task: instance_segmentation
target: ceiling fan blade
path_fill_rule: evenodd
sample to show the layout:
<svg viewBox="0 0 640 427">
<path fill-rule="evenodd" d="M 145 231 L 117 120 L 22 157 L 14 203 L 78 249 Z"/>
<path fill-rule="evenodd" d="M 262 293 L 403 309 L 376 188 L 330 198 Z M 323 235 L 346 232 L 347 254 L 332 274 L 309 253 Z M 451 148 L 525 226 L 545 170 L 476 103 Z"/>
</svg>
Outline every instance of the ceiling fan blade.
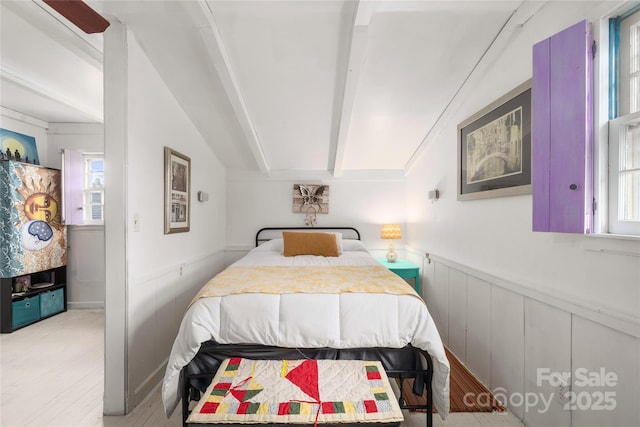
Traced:
<svg viewBox="0 0 640 427">
<path fill-rule="evenodd" d="M 110 24 L 106 19 L 81 0 L 43 0 L 44 3 L 48 5 L 66 18 L 80 29 L 89 34 L 104 32 Z"/>
</svg>

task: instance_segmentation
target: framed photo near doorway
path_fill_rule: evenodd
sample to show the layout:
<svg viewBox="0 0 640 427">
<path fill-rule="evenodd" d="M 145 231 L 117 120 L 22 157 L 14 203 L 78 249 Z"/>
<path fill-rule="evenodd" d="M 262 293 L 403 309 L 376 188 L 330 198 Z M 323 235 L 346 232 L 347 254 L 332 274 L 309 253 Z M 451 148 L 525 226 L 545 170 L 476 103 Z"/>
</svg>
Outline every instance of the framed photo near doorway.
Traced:
<svg viewBox="0 0 640 427">
<path fill-rule="evenodd" d="M 165 197 L 165 203 L 164 234 L 169 234 L 190 231 L 190 158 L 168 147 L 164 147 Z"/>
<path fill-rule="evenodd" d="M 472 200 L 532 193 L 531 174 L 532 157 L 531 134 L 532 112 L 531 97 L 531 79 L 522 84 L 458 125 L 458 200 Z"/>
</svg>

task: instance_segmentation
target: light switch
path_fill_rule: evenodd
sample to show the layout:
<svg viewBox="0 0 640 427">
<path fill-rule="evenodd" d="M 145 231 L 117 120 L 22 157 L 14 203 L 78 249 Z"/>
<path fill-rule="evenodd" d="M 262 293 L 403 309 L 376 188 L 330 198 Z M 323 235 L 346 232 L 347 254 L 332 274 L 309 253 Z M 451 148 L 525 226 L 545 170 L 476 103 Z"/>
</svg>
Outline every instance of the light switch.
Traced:
<svg viewBox="0 0 640 427">
<path fill-rule="evenodd" d="M 197 194 L 197 198 L 199 202 L 204 202 L 208 201 L 209 197 L 209 194 L 206 192 L 202 191 L 198 191 Z"/>
</svg>

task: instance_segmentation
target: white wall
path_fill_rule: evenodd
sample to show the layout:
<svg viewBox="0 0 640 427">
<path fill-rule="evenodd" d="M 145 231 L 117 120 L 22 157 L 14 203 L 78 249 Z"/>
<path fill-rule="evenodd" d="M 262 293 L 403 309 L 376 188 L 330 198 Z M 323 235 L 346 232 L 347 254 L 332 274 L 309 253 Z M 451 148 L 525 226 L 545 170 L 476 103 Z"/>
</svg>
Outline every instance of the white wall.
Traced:
<svg viewBox="0 0 640 427">
<path fill-rule="evenodd" d="M 62 162 L 61 151 L 64 149 L 69 149 L 81 152 L 89 152 L 102 153 L 104 149 L 104 126 L 100 123 L 91 124 L 89 123 L 49 123 L 47 131 L 47 163 L 52 167 L 62 169 Z"/>
<path fill-rule="evenodd" d="M 531 77 L 531 45 L 585 18 L 596 22 L 591 26 L 597 30 L 599 18 L 613 6 L 614 2 L 549 2 L 523 26 L 511 25 L 478 67 L 428 140 L 426 149 L 408 177 L 407 217 L 409 242 L 414 260 L 423 263 L 426 276 L 426 297 L 444 339 L 480 378 L 492 387 L 505 387 L 509 395 L 541 390 L 530 387 L 537 368 L 550 368 L 554 370 L 603 367 L 624 379 L 609 391 L 616 391 L 619 397 L 615 411 L 574 411 L 570 421 L 561 410 L 545 415 L 511 404 L 511 409 L 529 425 L 571 425 L 637 425 L 640 421 L 638 407 L 640 312 L 640 240 L 532 232 L 532 199 L 530 195 L 462 202 L 456 201 L 457 171 L 457 124 Z M 442 198 L 434 202 L 427 201 L 426 192 L 437 187 Z M 599 351 L 605 343 L 616 343 L 615 358 L 607 351 Z M 424 260 L 424 251 L 433 254 L 434 264 Z M 523 22 L 527 16 L 515 16 Z"/>
<path fill-rule="evenodd" d="M 462 101 L 438 137 L 431 141 L 419 164 L 414 167 L 409 182 L 409 199 L 415 201 L 408 209 L 409 223 L 418 225 L 411 228 L 411 244 L 417 247 L 424 247 L 446 257 L 471 266 L 547 292 L 560 293 L 598 307 L 637 317 L 639 313 L 640 289 L 628 285 L 638 278 L 638 258 L 618 256 L 600 250 L 631 252 L 637 251 L 638 241 L 613 240 L 552 233 L 531 233 L 531 196 L 525 196 L 462 202 L 456 201 L 457 124 L 519 84 L 531 78 L 531 45 L 576 22 L 589 16 L 566 6 L 565 1 L 560 4 L 550 3 L 524 27 L 515 32 L 512 43 L 496 61 L 482 70 L 459 96 Z M 437 186 L 441 191 L 442 198 L 434 203 L 426 202 L 426 191 Z M 513 241 L 523 242 L 514 246 Z"/>
<path fill-rule="evenodd" d="M 325 172 L 304 171 L 273 173 L 268 176 L 257 173 L 248 173 L 241 171 L 229 171 L 227 181 L 227 242 L 229 247 L 244 249 L 254 246 L 255 233 L 262 227 L 293 226 L 305 227 L 305 214 L 292 212 L 293 184 L 320 184 L 329 185 L 329 214 L 317 214 L 317 226 L 354 226 L 360 231 L 362 240 L 371 250 L 386 250 L 388 243 L 380 240 L 380 225 L 386 223 L 403 223 L 406 214 L 405 179 L 402 175 L 378 171 L 349 174 L 336 178 Z"/>
<path fill-rule="evenodd" d="M 225 171 L 165 85 L 132 35 L 121 24 L 113 23 L 105 34 L 105 145 L 106 195 L 105 204 L 106 256 L 107 260 L 105 402 L 105 414 L 128 413 L 160 381 L 181 319 L 189 301 L 206 280 L 223 267 L 225 240 Z M 190 232 L 164 235 L 164 149 L 165 145 L 191 158 L 191 227 Z M 195 200 L 197 190 L 210 192 L 210 202 L 200 203 Z M 139 231 L 134 230 L 133 217 L 139 218 Z"/>
</svg>

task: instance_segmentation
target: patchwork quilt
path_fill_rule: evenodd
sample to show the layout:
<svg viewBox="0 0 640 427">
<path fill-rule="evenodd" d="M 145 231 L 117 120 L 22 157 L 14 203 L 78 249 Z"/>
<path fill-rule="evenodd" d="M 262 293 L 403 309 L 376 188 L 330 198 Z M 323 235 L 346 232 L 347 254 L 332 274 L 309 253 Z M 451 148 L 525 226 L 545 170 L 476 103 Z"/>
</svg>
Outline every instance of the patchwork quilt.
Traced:
<svg viewBox="0 0 640 427">
<path fill-rule="evenodd" d="M 252 360 L 240 358 L 233 358 L 223 361 L 214 379 L 188 418 L 189 423 L 284 423 L 315 424 L 353 422 L 370 423 L 383 422 L 387 423 L 403 421 L 403 416 L 381 363 L 377 361 L 343 360 Z"/>
</svg>

